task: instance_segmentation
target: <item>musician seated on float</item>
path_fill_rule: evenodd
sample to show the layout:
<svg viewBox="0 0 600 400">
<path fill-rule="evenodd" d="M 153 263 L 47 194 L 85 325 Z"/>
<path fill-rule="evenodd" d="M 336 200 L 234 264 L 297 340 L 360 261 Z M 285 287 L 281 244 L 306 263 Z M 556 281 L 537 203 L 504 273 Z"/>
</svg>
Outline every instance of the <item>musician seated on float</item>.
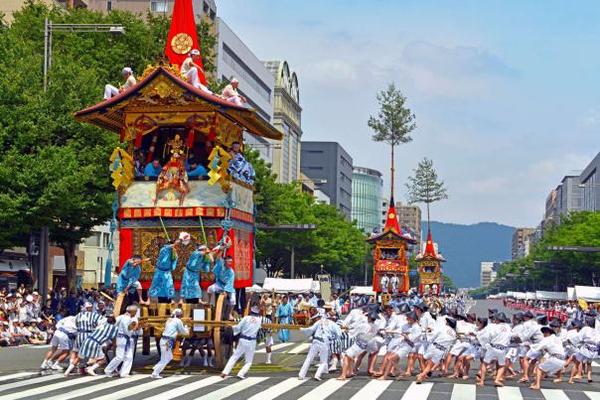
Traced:
<svg viewBox="0 0 600 400">
<path fill-rule="evenodd" d="M 206 168 L 202 165 L 198 164 L 195 160 L 192 160 L 187 166 L 187 172 L 188 178 L 191 178 L 198 177 L 198 178 L 207 176 L 208 172 Z"/>
<path fill-rule="evenodd" d="M 105 85 L 104 98 L 106 100 L 111 98 L 129 89 L 138 83 L 137 82 L 130 67 L 126 67 L 122 69 L 122 74 L 125 80 L 124 84 L 118 88 L 110 84 Z"/>
<path fill-rule="evenodd" d="M 146 165 L 144 169 L 144 176 L 146 177 L 153 178 L 157 178 L 160 174 L 162 168 L 158 159 L 156 159 Z"/>
<path fill-rule="evenodd" d="M 201 62 L 201 55 L 199 50 L 193 49 L 189 53 L 187 58 L 184 61 L 181 66 L 181 73 L 184 78 L 188 83 L 197 88 L 209 94 L 214 94 L 206 86 L 201 83 L 199 76 L 200 71 L 203 75 L 204 72 L 200 64 Z"/>
<path fill-rule="evenodd" d="M 239 82 L 236 78 L 233 78 L 227 86 L 222 90 L 221 97 L 228 101 L 232 102 L 238 106 L 245 106 L 247 103 L 247 99 L 238 92 Z"/>
</svg>

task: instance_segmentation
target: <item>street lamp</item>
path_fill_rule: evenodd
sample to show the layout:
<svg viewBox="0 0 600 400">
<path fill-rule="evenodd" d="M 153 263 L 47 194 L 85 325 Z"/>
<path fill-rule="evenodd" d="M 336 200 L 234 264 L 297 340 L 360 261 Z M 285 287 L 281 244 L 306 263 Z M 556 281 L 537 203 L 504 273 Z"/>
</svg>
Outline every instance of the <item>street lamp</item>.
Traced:
<svg viewBox="0 0 600 400">
<path fill-rule="evenodd" d="M 123 26 L 119 24 L 54 24 L 46 18 L 45 20 L 44 35 L 44 54 L 43 77 L 43 84 L 44 92 L 47 92 L 48 75 L 52 62 L 52 32 L 90 33 L 106 33 L 118 35 L 126 34 Z"/>
</svg>

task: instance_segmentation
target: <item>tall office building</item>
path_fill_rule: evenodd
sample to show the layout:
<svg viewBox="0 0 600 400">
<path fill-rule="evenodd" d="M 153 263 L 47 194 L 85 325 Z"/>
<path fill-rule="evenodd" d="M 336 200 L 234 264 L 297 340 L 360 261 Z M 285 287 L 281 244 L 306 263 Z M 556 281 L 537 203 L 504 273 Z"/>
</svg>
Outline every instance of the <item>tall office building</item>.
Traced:
<svg viewBox="0 0 600 400">
<path fill-rule="evenodd" d="M 487 286 L 491 283 L 495 281 L 497 276 L 497 272 L 503 263 L 501 262 L 481 262 L 480 267 L 480 286 L 482 287 Z"/>
<path fill-rule="evenodd" d="M 355 166 L 353 169 L 352 180 L 352 201 L 351 214 L 352 220 L 355 220 L 359 229 L 368 234 L 378 231 L 381 226 L 380 213 L 380 209 L 382 201 L 382 196 L 383 184 L 382 173 L 376 170 L 368 168 Z"/>
<path fill-rule="evenodd" d="M 579 182 L 579 187 L 581 190 L 581 198 L 582 200 L 581 209 L 587 211 L 600 211 L 600 152 L 595 157 L 584 169 L 580 175 Z"/>
<path fill-rule="evenodd" d="M 561 219 L 573 211 L 579 211 L 583 210 L 583 190 L 580 183 L 580 172 L 576 172 L 565 176 L 557 187 L 551 191 L 546 200 L 545 211 L 543 225 L 546 228 L 554 224 L 560 224 Z"/>
<path fill-rule="evenodd" d="M 273 158 L 272 169 L 280 183 L 290 183 L 300 179 L 300 153 L 302 132 L 301 127 L 301 115 L 302 109 L 300 105 L 297 73 L 290 71 L 287 61 L 265 61 L 265 66 L 273 74 L 275 81 L 273 101 L 273 115 L 272 124 L 283 132 L 283 138 L 281 143 L 273 147 Z"/>
<path fill-rule="evenodd" d="M 331 204 L 336 206 L 349 220 L 351 218 L 352 198 L 352 185 L 353 161 L 349 154 L 345 151 L 339 143 L 335 142 L 319 142 L 303 141 L 301 144 L 301 171 L 318 185 L 319 189 L 329 197 Z"/>
<path fill-rule="evenodd" d="M 535 228 L 517 228 L 514 232 L 512 238 L 511 254 L 513 260 L 525 257 L 529 255 L 530 247 L 533 241 L 533 236 L 535 232 Z"/>
<path fill-rule="evenodd" d="M 249 105 L 266 121 L 271 122 L 273 114 L 273 107 L 272 103 L 275 80 L 273 75 L 257 57 L 222 19 L 217 16 L 217 34 L 218 38 L 217 51 L 217 78 L 228 83 L 234 76 L 239 82 L 238 92 L 247 99 Z M 273 163 L 272 143 L 267 139 L 245 133 L 244 139 L 246 144 L 260 152 L 262 158 L 269 163 Z"/>
<path fill-rule="evenodd" d="M 4 16 L 5 21 L 10 23 L 12 20 L 12 14 L 15 12 L 20 10 L 25 4 L 27 0 L 0 0 L 0 13 L 5 15 Z M 41 0 L 41 2 L 51 5 L 53 3 L 60 3 L 59 1 L 49 0 Z"/>
</svg>

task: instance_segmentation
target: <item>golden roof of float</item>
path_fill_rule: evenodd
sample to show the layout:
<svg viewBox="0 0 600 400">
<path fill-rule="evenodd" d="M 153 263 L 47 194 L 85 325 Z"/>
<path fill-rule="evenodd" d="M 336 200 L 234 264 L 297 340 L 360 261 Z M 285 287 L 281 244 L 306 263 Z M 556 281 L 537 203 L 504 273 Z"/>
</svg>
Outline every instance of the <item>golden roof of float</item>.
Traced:
<svg viewBox="0 0 600 400">
<path fill-rule="evenodd" d="M 166 125 L 170 124 L 169 117 L 175 113 L 180 114 L 187 114 L 208 113 L 215 112 L 247 131 L 255 135 L 276 140 L 282 140 L 282 133 L 258 115 L 254 109 L 238 106 L 216 95 L 212 95 L 194 87 L 180 78 L 177 70 L 169 66 L 160 66 L 156 67 L 148 67 L 136 85 L 112 98 L 75 113 L 75 119 L 121 134 L 128 122 L 127 114 L 161 114 L 161 120 Z M 181 118 L 172 118 L 179 121 Z"/>
</svg>

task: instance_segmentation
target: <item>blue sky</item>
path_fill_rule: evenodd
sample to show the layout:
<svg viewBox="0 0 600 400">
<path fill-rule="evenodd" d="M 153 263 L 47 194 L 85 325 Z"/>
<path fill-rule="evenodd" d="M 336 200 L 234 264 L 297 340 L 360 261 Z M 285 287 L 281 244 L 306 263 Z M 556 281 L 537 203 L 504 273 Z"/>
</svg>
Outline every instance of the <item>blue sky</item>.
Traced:
<svg viewBox="0 0 600 400">
<path fill-rule="evenodd" d="M 285 0 L 220 0 L 217 12 L 261 59 L 286 59 L 299 76 L 304 140 L 338 140 L 352 156 L 356 165 L 375 168 L 385 173 L 387 186 L 389 163 L 388 149 L 382 144 L 372 142 L 366 122 L 370 114 L 377 113 L 376 93 L 392 81 L 407 95 L 409 107 L 415 112 L 418 127 L 413 134 L 413 141 L 398 150 L 396 199 L 405 200 L 404 182 L 421 158 L 431 158 L 448 187 L 450 199 L 433 205 L 431 218 L 446 222 L 469 223 L 492 221 L 517 226 L 535 226 L 541 220 L 546 196 L 568 172 L 584 168 L 600 148 L 600 1 L 499 1 Z"/>
</svg>

